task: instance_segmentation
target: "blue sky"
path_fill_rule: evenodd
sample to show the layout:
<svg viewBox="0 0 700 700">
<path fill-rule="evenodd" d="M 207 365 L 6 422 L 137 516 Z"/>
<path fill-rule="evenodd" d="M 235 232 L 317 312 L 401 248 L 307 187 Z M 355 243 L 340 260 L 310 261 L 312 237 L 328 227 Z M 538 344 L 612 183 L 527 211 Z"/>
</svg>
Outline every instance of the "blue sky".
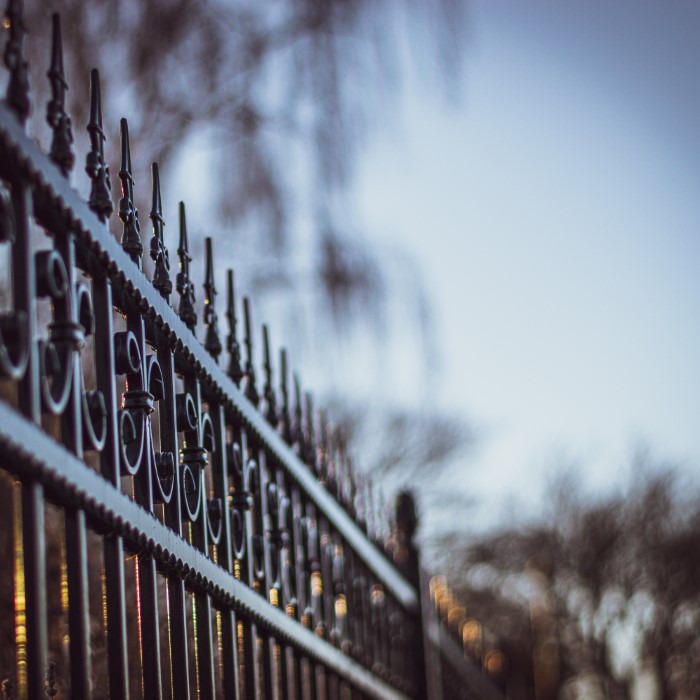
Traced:
<svg viewBox="0 0 700 700">
<path fill-rule="evenodd" d="M 659 459 L 675 461 L 700 476 L 700 208 L 697 195 L 700 182 L 700 52 L 700 4 L 696 2 L 551 2 L 479 0 L 471 2 L 469 47 L 461 102 L 453 107 L 427 96 L 425 86 L 414 74 L 403 84 L 399 109 L 362 157 L 352 201 L 367 235 L 387 249 L 405 249 L 415 258 L 432 303 L 441 370 L 430 392 L 433 402 L 474 422 L 481 436 L 478 450 L 462 466 L 462 489 L 482 499 L 482 515 L 491 521 L 513 507 L 513 494 L 534 505 L 546 479 L 559 464 L 578 465 L 590 485 L 605 488 L 625 480 L 631 455 L 639 445 L 648 444 Z M 415 381 L 416 366 L 409 359 L 391 364 L 386 381 L 397 400 L 424 401 L 425 388 Z"/>
</svg>

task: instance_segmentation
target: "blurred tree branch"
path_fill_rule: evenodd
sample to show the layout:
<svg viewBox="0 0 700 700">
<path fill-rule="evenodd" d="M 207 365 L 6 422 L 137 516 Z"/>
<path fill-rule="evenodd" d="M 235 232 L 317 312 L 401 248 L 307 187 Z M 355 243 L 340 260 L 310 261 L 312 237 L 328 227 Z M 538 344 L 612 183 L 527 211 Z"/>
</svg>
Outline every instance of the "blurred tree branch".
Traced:
<svg viewBox="0 0 700 700">
<path fill-rule="evenodd" d="M 700 559 L 696 553 L 700 538 L 700 494 L 697 487 L 682 484 L 672 470 L 652 470 L 642 457 L 636 458 L 633 481 L 625 494 L 589 499 L 571 474 L 558 479 L 548 497 L 553 505 L 550 516 L 525 526 L 508 526 L 465 543 L 464 536 L 455 534 L 442 540 L 443 564 L 463 602 L 493 631 L 507 641 L 515 658 L 528 659 L 537 697 L 575 697 L 598 691 L 609 697 L 631 697 L 640 678 L 657 687 L 659 698 L 692 697 L 700 681 L 700 645 L 692 631 L 700 618 Z"/>
<path fill-rule="evenodd" d="M 358 150 L 379 102 L 391 93 L 401 74 L 401 26 L 410 26 L 411 56 L 420 63 L 432 62 L 441 79 L 435 82 L 447 92 L 458 86 L 465 42 L 465 1 L 443 0 L 434 3 L 398 2 L 380 5 L 364 0 L 289 0 L 269 4 L 245 0 L 169 0 L 89 2 L 82 0 L 55 0 L 51 3 L 27 2 L 27 25 L 33 29 L 29 44 L 35 103 L 35 130 L 44 116 L 50 9 L 62 13 L 66 69 L 70 83 L 69 106 L 77 134 L 87 121 L 88 73 L 92 65 L 101 69 L 109 147 L 116 154 L 116 122 L 120 115 L 128 116 L 133 150 L 138 199 L 147 202 L 150 163 L 157 160 L 165 173 L 195 134 L 206 134 L 213 145 L 212 172 L 206 174 L 215 206 L 204 221 L 191 221 L 191 229 L 224 230 L 240 239 L 247 230 L 254 238 L 254 250 L 265 263 L 253 270 L 260 291 L 267 273 L 273 291 L 294 291 L 297 276 L 288 263 L 290 247 L 299 246 L 293 230 L 304 216 L 313 221 L 318 263 L 313 272 L 315 284 L 324 291 L 324 301 L 318 310 L 346 323 L 369 298 L 376 304 L 382 300 L 381 268 L 371 248 L 359 241 L 353 247 L 366 249 L 352 256 L 338 252 L 348 248 L 346 231 L 336 222 L 346 219 L 336 195 L 347 186 Z M 312 209 L 300 216 L 303 187 L 314 189 Z"/>
</svg>

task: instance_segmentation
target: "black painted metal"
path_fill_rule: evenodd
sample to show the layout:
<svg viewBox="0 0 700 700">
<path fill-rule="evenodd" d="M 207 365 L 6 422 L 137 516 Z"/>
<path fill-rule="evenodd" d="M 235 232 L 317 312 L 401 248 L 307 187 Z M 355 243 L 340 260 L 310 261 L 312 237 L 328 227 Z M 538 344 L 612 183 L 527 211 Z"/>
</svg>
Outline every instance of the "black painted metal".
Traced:
<svg viewBox="0 0 700 700">
<path fill-rule="evenodd" d="M 37 698 L 68 686 L 71 698 L 93 697 L 91 626 L 96 619 L 105 626 L 110 697 L 123 700 L 139 690 L 147 698 L 277 698 L 422 697 L 421 656 L 411 656 L 421 635 L 419 599 L 415 582 L 407 580 L 383 550 L 372 516 L 342 443 L 294 375 L 295 410 L 289 403 L 287 353 L 281 351 L 278 406 L 268 327 L 263 325 L 262 397 L 256 385 L 251 303 L 243 298 L 245 361 L 242 365 L 232 270 L 227 276 L 225 345 L 219 335 L 212 239 L 206 238 L 203 311 L 204 340 L 195 338 L 198 319 L 184 204 L 179 210 L 178 272 L 172 284 L 158 165 L 152 164 L 152 233 L 147 250 L 155 266 L 150 281 L 141 269 L 144 249 L 135 197 L 127 119 L 121 119 L 120 201 L 117 208 L 123 231 L 118 242 L 107 225 L 113 211 L 98 70 L 92 70 L 86 171 L 92 183 L 88 202 L 83 201 L 66 180 L 74 164 L 72 124 L 66 109 L 60 19 L 54 15 L 47 120 L 53 132 L 49 156 L 24 132 L 31 105 L 21 0 L 8 1 L 10 28 L 4 59 L 10 73 L 6 102 L 0 105 L 0 245 L 12 246 L 12 309 L 0 318 L 0 375 L 16 388 L 17 405 L 0 401 L 0 468 L 20 480 L 24 590 L 26 605 L 26 664 L 16 670 L 20 697 Z M 68 640 L 67 661 L 62 666 L 48 649 L 45 515 L 47 498 L 62 511 Z M 91 609 L 89 587 L 95 565 L 104 577 L 103 609 Z M 90 531 L 101 535 L 101 565 L 87 542 Z M 37 298 L 51 302 L 48 323 L 37 312 Z M 137 605 L 126 596 L 132 571 Z M 37 228 L 47 232 L 36 253 Z"/>
</svg>

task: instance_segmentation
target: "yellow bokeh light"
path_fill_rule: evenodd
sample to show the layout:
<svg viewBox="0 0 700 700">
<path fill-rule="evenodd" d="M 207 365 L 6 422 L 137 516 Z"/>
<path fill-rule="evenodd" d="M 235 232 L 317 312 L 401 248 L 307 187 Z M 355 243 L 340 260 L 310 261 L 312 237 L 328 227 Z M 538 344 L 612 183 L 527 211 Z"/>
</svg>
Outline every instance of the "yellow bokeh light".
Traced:
<svg viewBox="0 0 700 700">
<path fill-rule="evenodd" d="M 493 650 L 488 652 L 484 658 L 484 667 L 490 675 L 498 675 L 505 670 L 506 662 L 505 654 L 499 650 Z"/>
</svg>

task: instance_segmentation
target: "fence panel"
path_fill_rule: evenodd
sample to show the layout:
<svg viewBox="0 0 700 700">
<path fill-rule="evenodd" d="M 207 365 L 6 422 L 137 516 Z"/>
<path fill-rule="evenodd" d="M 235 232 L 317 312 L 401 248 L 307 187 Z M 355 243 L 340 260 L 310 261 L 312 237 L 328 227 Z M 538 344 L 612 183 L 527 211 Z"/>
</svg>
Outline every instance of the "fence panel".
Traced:
<svg viewBox="0 0 700 700">
<path fill-rule="evenodd" d="M 25 131 L 30 102 L 21 1 L 9 0 L 9 38 L 4 55 L 10 78 L 5 103 L 0 105 L 0 246 L 9 249 L 11 292 L 0 322 L 0 480 L 12 495 L 4 519 L 12 574 L 3 574 L 1 635 L 10 641 L 0 653 L 4 697 L 125 698 L 397 698 L 422 696 L 421 624 L 418 591 L 367 534 L 348 462 L 297 383 L 291 407 L 286 354 L 282 351 L 278 409 L 267 328 L 263 332 L 264 388 L 259 396 L 254 368 L 252 311 L 247 298 L 243 303 L 246 358 L 242 362 L 232 271 L 227 274 L 226 342 L 220 339 L 211 239 L 206 239 L 203 321 L 198 318 L 184 205 L 179 206 L 178 274 L 171 272 L 157 164 L 152 168 L 152 231 L 147 248 L 155 268 L 150 280 L 143 270 L 144 241 L 135 205 L 128 123 L 121 119 L 120 201 L 121 241 L 111 234 L 107 224 L 113 212 L 98 71 L 91 72 L 90 147 L 85 166 L 92 188 L 86 204 L 67 182 L 74 164 L 72 127 L 64 105 L 65 92 L 59 18 L 55 17 L 49 78 L 53 94 L 46 113 L 54 136 L 47 155 Z"/>
</svg>

